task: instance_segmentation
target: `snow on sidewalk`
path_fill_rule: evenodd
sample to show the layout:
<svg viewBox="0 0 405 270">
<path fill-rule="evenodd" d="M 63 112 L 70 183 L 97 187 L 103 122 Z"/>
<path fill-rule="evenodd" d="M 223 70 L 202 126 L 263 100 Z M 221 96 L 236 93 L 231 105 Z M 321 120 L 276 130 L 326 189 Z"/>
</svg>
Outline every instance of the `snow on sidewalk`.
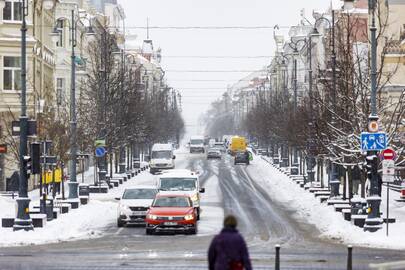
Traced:
<svg viewBox="0 0 405 270">
<path fill-rule="evenodd" d="M 276 169 L 257 155 L 255 159 L 247 169 L 248 173 L 266 190 L 272 198 L 295 210 L 298 217 L 317 227 L 323 237 L 341 241 L 346 244 L 384 248 L 405 249 L 405 235 L 403 229 L 405 226 L 405 204 L 391 203 L 396 208 L 392 212 L 397 222 L 393 224 L 389 224 L 390 233 L 387 238 L 384 224 L 383 229 L 374 233 L 362 231 L 364 230 L 353 225 L 349 222 L 345 221 L 341 213 L 335 212 L 333 207 L 322 204 L 313 195 L 313 194 L 302 189 L 287 176 Z M 393 192 L 390 199 L 396 198 Z M 384 207 L 381 211 L 385 211 Z"/>
<path fill-rule="evenodd" d="M 113 224 L 115 225 L 117 212 L 118 202 L 114 200 L 114 197 L 119 197 L 122 193 L 124 188 L 141 184 L 153 184 L 154 178 L 148 173 L 143 173 L 122 184 L 117 188 L 112 189 L 106 194 L 91 194 L 88 205 L 82 205 L 77 209 L 73 209 L 68 213 L 60 215 L 58 219 L 46 223 L 45 228 L 36 228 L 32 231 L 19 231 L 13 232 L 13 228 L 0 228 L 0 247 L 39 244 L 55 243 L 57 242 L 75 240 L 95 238 L 103 236 L 106 232 L 106 228 Z M 15 217 L 16 201 L 10 198 L 0 197 L 0 217 Z"/>
</svg>

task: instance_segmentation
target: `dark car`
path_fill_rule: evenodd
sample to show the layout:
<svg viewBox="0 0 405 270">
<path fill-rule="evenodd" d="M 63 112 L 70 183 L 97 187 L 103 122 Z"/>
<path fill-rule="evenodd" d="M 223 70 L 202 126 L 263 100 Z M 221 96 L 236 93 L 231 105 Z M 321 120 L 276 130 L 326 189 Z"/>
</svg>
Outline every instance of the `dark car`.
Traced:
<svg viewBox="0 0 405 270">
<path fill-rule="evenodd" d="M 235 165 L 240 163 L 244 163 L 248 165 L 249 165 L 249 153 L 247 152 L 237 152 L 234 159 L 234 163 Z"/>
</svg>

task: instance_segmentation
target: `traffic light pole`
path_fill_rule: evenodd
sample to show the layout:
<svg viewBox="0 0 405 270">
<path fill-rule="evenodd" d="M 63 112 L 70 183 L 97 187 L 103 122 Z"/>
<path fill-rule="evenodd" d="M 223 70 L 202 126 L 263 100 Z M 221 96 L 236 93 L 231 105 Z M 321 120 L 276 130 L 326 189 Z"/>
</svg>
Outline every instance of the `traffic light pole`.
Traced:
<svg viewBox="0 0 405 270">
<path fill-rule="evenodd" d="M 368 208 L 368 216 L 365 221 L 364 230 L 369 231 L 376 231 L 382 228 L 382 220 L 380 217 L 381 191 L 381 184 L 378 175 L 378 160 L 377 151 L 367 151 L 367 162 L 368 176 L 370 183 L 370 194 L 367 198 Z M 377 81 L 377 45 L 376 34 L 375 11 L 376 0 L 369 0 L 369 10 L 372 16 L 370 29 L 371 49 L 371 74 L 370 72 L 371 80 L 371 113 L 369 117 L 369 122 L 373 122 L 378 120 L 376 103 Z"/>
<path fill-rule="evenodd" d="M 22 12 L 21 41 L 21 104 L 20 127 L 19 163 L 20 165 L 19 172 L 20 170 L 19 181 L 19 197 L 16 199 L 17 203 L 17 215 L 14 223 L 13 230 L 33 230 L 33 225 L 29 213 L 29 206 L 30 200 L 28 197 L 28 186 L 27 163 L 26 157 L 27 155 L 28 127 L 28 123 L 26 99 L 26 36 L 27 30 L 26 19 L 27 13 L 26 0 L 23 0 L 21 8 Z"/>
</svg>

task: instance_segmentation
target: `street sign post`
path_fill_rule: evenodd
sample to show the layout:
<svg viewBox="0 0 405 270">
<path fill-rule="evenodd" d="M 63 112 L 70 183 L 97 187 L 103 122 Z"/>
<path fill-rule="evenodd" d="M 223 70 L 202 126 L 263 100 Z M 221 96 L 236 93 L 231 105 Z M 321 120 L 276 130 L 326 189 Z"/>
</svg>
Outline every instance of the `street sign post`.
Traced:
<svg viewBox="0 0 405 270">
<path fill-rule="evenodd" d="M 374 133 L 362 132 L 361 135 L 361 150 L 364 151 L 378 151 L 385 150 L 387 147 L 387 141 L 386 134 L 384 133 Z"/>
<path fill-rule="evenodd" d="M 106 152 L 105 148 L 100 146 L 101 147 L 97 147 L 95 151 L 96 158 L 97 157 L 104 157 L 106 153 Z"/>
<path fill-rule="evenodd" d="M 395 169 L 395 161 L 391 159 L 387 159 L 382 161 L 382 168 L 383 172 L 382 174 L 383 182 L 390 183 L 391 183 L 394 181 Z"/>
<path fill-rule="evenodd" d="M 387 211 L 386 233 L 388 237 L 388 233 L 389 213 L 389 195 L 390 183 L 393 183 L 395 178 L 394 179 L 395 171 L 395 161 L 392 159 L 385 159 L 384 161 L 383 159 L 382 166 L 383 170 L 382 177 L 383 182 L 387 183 Z"/>
</svg>

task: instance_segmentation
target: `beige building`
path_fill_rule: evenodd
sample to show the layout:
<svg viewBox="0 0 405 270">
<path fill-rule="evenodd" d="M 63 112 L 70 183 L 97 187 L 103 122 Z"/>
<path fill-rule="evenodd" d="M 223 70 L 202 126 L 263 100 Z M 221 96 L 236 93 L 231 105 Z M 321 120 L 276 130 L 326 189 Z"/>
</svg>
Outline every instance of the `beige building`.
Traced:
<svg viewBox="0 0 405 270">
<path fill-rule="evenodd" d="M 5 0 L 3 10 L 1 11 L 0 30 L 0 109 L 2 132 L 0 141 L 8 146 L 8 153 L 3 156 L 2 165 L 2 174 L 0 174 L 0 190 L 5 189 L 5 178 L 9 176 L 18 168 L 16 146 L 17 148 L 16 139 L 10 136 L 12 120 L 17 120 L 20 114 L 21 66 L 21 31 L 20 31 L 23 14 L 21 12 L 21 1 L 17 0 Z M 41 1 L 29 1 L 28 14 L 26 18 L 28 30 L 27 35 L 27 100 L 28 116 L 32 119 L 36 119 L 38 111 L 43 108 L 37 105 L 52 102 L 54 90 L 53 78 L 54 74 L 54 56 L 48 36 L 53 20 L 53 11 L 44 9 Z M 29 182 L 32 188 L 33 183 Z"/>
</svg>

